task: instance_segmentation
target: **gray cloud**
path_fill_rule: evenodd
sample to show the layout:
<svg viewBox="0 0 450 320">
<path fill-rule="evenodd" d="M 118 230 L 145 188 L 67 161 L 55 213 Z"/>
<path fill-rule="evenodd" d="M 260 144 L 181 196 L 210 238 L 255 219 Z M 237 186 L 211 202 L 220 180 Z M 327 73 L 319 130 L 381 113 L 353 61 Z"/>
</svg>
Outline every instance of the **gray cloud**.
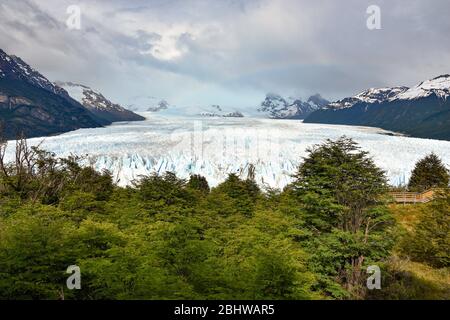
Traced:
<svg viewBox="0 0 450 320">
<path fill-rule="evenodd" d="M 214 104 L 255 106 L 266 92 L 305 96 L 318 92 L 331 99 L 343 97 L 373 86 L 412 85 L 422 80 L 450 72 L 450 21 L 447 14 L 450 10 L 450 3 L 446 0 L 427 1 L 423 0 L 402 1 L 398 0 L 347 0 L 343 1 L 261 0 L 254 1 L 234 0 L 217 1 L 203 0 L 104 1 L 46 0 L 4 0 L 0 5 L 0 47 L 23 58 L 52 79 L 79 81 L 99 89 L 116 100 L 125 103 L 134 96 L 157 96 L 178 104 Z M 82 8 L 82 29 L 69 31 L 65 26 L 66 7 L 76 3 Z M 369 31 L 366 26 L 366 8 L 372 4 L 380 5 L 382 15 L 382 30 Z"/>
</svg>

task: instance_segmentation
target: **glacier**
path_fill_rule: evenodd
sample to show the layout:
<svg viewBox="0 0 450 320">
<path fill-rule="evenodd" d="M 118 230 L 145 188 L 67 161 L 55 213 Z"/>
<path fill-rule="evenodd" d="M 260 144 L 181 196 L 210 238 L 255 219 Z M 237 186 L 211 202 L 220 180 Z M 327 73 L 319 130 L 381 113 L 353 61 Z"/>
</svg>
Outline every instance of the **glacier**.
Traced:
<svg viewBox="0 0 450 320">
<path fill-rule="evenodd" d="M 143 175 L 172 171 L 182 178 L 188 178 L 190 174 L 200 174 L 205 176 L 211 186 L 215 186 L 224 180 L 229 173 L 236 173 L 245 178 L 250 164 L 255 165 L 255 173 L 258 184 L 263 187 L 282 188 L 292 181 L 292 175 L 306 153 L 307 148 L 323 142 L 327 139 L 336 139 L 344 135 L 354 139 L 362 149 L 369 152 L 378 166 L 385 170 L 390 183 L 394 185 L 402 185 L 407 183 L 415 162 L 430 152 L 434 152 L 450 166 L 450 141 L 444 141 L 414 138 L 403 136 L 377 128 L 338 125 L 306 124 L 298 120 L 282 120 L 247 117 L 243 118 L 206 118 L 195 116 L 170 116 L 151 113 L 139 113 L 148 119 L 138 122 L 120 122 L 103 128 L 81 129 L 56 136 L 30 139 L 28 145 L 37 145 L 62 157 L 73 155 L 85 156 L 84 162 L 99 170 L 109 169 L 118 185 L 124 186 Z M 12 159 L 13 141 L 10 140 L 7 157 Z"/>
</svg>

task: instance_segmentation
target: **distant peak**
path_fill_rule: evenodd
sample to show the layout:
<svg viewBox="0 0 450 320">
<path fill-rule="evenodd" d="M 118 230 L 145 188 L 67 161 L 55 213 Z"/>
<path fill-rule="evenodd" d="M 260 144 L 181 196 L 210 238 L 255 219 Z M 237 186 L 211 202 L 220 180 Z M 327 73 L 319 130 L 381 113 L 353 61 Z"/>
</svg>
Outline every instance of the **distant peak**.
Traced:
<svg viewBox="0 0 450 320">
<path fill-rule="evenodd" d="M 270 92 L 266 94 L 266 98 L 271 99 L 280 99 L 282 98 L 281 95 L 271 92 Z"/>
<path fill-rule="evenodd" d="M 317 93 L 315 94 L 310 96 L 308 100 L 317 98 L 318 99 L 322 99 L 324 98 L 320 95 L 322 94 Z"/>
<path fill-rule="evenodd" d="M 290 97 L 285 98 L 278 94 L 268 93 L 264 101 L 260 105 L 257 111 L 266 113 L 270 118 L 285 119 L 302 119 L 312 112 L 323 107 L 330 102 L 322 98 L 320 94 L 316 94 L 310 97 L 307 102 L 303 102 L 300 98 Z"/>
<path fill-rule="evenodd" d="M 311 104 L 314 104 L 316 107 L 321 108 L 325 106 L 331 102 L 326 99 L 325 99 L 318 93 L 313 95 L 308 98 L 307 102 Z"/>
</svg>

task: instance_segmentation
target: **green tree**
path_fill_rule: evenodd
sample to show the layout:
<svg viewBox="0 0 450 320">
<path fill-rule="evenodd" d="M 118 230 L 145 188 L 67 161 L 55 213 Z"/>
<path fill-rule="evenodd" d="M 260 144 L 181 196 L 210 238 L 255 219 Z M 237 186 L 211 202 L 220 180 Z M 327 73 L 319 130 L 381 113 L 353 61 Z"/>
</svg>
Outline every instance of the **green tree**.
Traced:
<svg viewBox="0 0 450 320">
<path fill-rule="evenodd" d="M 254 211 L 256 203 L 260 196 L 261 192 L 255 181 L 249 178 L 242 181 L 235 173 L 229 175 L 225 181 L 215 188 L 213 189 L 209 198 L 215 206 L 220 204 L 216 201 L 221 198 L 231 206 L 232 211 L 228 212 L 236 211 L 246 215 L 251 215 Z M 222 211 L 221 207 L 216 207 L 217 209 Z M 223 204 L 227 207 L 227 204 Z"/>
<path fill-rule="evenodd" d="M 211 227 L 205 234 L 205 238 L 219 245 L 215 251 L 217 256 L 215 264 L 219 266 L 213 269 L 219 272 L 207 282 L 210 286 L 209 298 L 216 299 L 305 299 L 320 298 L 320 294 L 311 290 L 315 280 L 314 274 L 307 270 L 306 262 L 309 255 L 302 249 L 300 244 L 293 239 L 292 234 L 296 232 L 292 226 L 295 222 L 290 218 L 279 212 L 257 210 L 252 217 L 237 215 L 241 218 L 236 221 L 231 221 L 229 217 L 222 217 L 224 224 Z"/>
<path fill-rule="evenodd" d="M 362 267 L 367 263 L 376 261 L 388 255 L 392 244 L 387 228 L 393 220 L 383 202 L 387 189 L 387 185 L 384 172 L 376 166 L 366 152 L 362 151 L 353 140 L 343 137 L 335 141 L 327 140 L 324 144 L 316 146 L 307 150 L 308 154 L 298 169 L 293 184 L 288 188 L 298 200 L 298 205 L 303 208 L 303 214 L 304 226 L 312 235 L 306 243 L 313 254 L 311 261 L 311 267 L 317 272 L 323 275 L 322 282 L 328 286 L 336 277 L 354 298 L 360 298 L 364 296 L 363 276 L 365 272 Z M 335 289 L 329 289 L 339 296 Z"/>
<path fill-rule="evenodd" d="M 147 209 L 150 214 L 158 214 L 158 213 L 170 215 L 182 212 L 189 208 L 192 209 L 196 202 L 196 197 L 187 187 L 185 179 L 179 179 L 173 172 L 167 172 L 161 175 L 155 174 L 148 176 L 144 176 L 139 180 L 134 182 L 134 186 L 137 190 L 139 199 L 140 199 L 144 208 Z"/>
<path fill-rule="evenodd" d="M 203 194 L 207 194 L 210 192 L 210 188 L 206 178 L 200 175 L 194 174 L 195 175 L 191 175 L 187 185 L 191 189 L 199 191 Z"/>
<path fill-rule="evenodd" d="M 442 162 L 442 161 L 436 154 L 432 153 L 417 162 L 411 176 L 408 186 L 409 189 L 415 191 L 423 191 L 427 190 L 431 188 L 445 188 L 449 186 L 450 178 L 449 170 L 446 167 Z"/>
</svg>

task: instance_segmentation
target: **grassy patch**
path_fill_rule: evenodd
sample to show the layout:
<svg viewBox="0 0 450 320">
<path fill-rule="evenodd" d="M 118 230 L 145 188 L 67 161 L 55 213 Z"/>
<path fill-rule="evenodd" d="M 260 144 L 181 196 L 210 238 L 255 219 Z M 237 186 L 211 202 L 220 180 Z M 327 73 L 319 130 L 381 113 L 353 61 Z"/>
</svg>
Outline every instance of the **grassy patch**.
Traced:
<svg viewBox="0 0 450 320">
<path fill-rule="evenodd" d="M 401 227 L 405 228 L 409 232 L 413 231 L 415 224 L 420 220 L 420 216 L 423 211 L 427 209 L 428 204 L 390 204 L 389 208 L 394 217 Z"/>
<path fill-rule="evenodd" d="M 375 299 L 402 299 L 425 300 L 446 300 L 450 299 L 450 268 L 434 268 L 424 263 L 412 261 L 408 257 L 401 253 L 401 247 L 402 241 L 399 241 L 399 247 L 397 247 L 392 257 L 386 263 L 384 267 L 384 273 L 382 276 L 382 290 L 370 293 L 370 298 Z M 431 203 L 426 204 L 407 205 L 399 204 L 391 204 L 389 208 L 402 230 L 403 236 L 414 231 L 415 227 L 421 220 L 424 216 L 423 213 L 431 209 Z"/>
</svg>

